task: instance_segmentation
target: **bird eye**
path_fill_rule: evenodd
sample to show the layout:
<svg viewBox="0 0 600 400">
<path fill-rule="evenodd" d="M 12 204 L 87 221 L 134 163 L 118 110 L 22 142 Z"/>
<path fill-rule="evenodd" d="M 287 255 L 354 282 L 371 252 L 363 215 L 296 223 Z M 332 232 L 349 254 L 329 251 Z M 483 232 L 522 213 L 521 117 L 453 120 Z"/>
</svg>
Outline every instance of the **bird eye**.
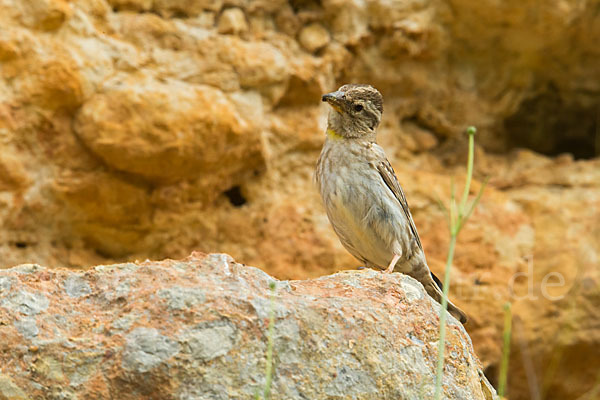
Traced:
<svg viewBox="0 0 600 400">
<path fill-rule="evenodd" d="M 354 111 L 359 112 L 363 110 L 363 106 L 359 104 L 354 106 Z"/>
</svg>

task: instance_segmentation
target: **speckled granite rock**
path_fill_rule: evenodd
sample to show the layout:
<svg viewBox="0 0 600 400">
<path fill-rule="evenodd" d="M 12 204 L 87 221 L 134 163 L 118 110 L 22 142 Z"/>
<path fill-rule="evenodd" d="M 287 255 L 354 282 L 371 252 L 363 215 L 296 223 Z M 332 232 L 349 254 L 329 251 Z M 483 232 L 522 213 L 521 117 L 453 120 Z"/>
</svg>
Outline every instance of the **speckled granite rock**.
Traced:
<svg viewBox="0 0 600 400">
<path fill-rule="evenodd" d="M 196 253 L 185 260 L 99 266 L 87 271 L 51 270 L 35 265 L 24 265 L 0 271 L 0 362 L 4 367 L 0 376 L 0 397 L 11 399 L 39 398 L 92 399 L 250 399 L 263 384 L 269 315 L 274 303 L 274 399 L 422 399 L 432 397 L 438 330 L 438 305 L 426 296 L 420 283 L 402 274 L 386 275 L 370 270 L 345 272 L 307 281 L 277 281 L 262 271 L 236 263 L 227 255 Z M 457 321 L 450 317 L 444 385 L 447 399 L 491 399 L 496 397 L 483 375 L 469 337 Z M 276 300 L 271 304 L 269 282 L 276 282 Z"/>
</svg>

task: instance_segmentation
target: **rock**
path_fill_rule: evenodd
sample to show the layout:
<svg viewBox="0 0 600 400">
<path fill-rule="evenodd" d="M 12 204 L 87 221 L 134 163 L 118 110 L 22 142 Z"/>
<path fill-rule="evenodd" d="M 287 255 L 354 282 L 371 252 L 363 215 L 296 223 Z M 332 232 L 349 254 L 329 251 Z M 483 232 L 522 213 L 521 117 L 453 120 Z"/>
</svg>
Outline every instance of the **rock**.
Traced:
<svg viewBox="0 0 600 400">
<path fill-rule="evenodd" d="M 302 28 L 299 35 L 299 40 L 302 46 L 308 51 L 312 53 L 317 51 L 321 49 L 329 43 L 330 39 L 329 33 L 322 25 L 317 23 L 314 23 L 309 25 Z"/>
<path fill-rule="evenodd" d="M 167 300 L 168 307 L 174 310 L 182 310 L 195 305 L 198 303 L 203 303 L 205 300 L 204 290 L 177 286 L 173 286 L 175 287 L 160 290 L 158 293 L 159 297 L 163 298 Z"/>
<path fill-rule="evenodd" d="M 39 292 L 17 291 L 13 291 L 11 295 L 3 297 L 0 303 L 4 308 L 26 315 L 36 315 L 48 308 L 49 302 L 46 296 Z"/>
<path fill-rule="evenodd" d="M 261 87 L 285 82 L 288 77 L 289 71 L 288 63 L 282 51 L 269 43 L 257 41 L 255 42 L 246 42 L 234 37 L 223 41 L 222 44 L 221 61 L 232 65 L 238 75 L 241 86 L 246 88 L 253 87 L 260 89 Z"/>
<path fill-rule="evenodd" d="M 224 34 L 238 34 L 244 32 L 248 30 L 248 26 L 245 15 L 242 9 L 235 7 L 231 8 L 228 8 L 224 10 L 219 18 L 218 25 L 218 32 Z"/>
<path fill-rule="evenodd" d="M 152 209 L 143 187 L 106 173 L 81 173 L 77 174 L 65 174 L 57 179 L 53 191 L 54 196 L 61 200 L 62 206 L 71 212 L 67 223 L 71 226 L 86 240 L 94 244 L 97 249 L 105 254 L 115 256 L 130 253 L 143 246 L 143 240 L 150 226 Z"/>
<path fill-rule="evenodd" d="M 126 343 L 122 358 L 122 369 L 129 370 L 139 373 L 145 373 L 162 364 L 180 351 L 180 346 L 178 342 L 166 336 L 159 334 L 157 329 L 140 327 L 135 329 L 125 336 Z"/>
<path fill-rule="evenodd" d="M 234 174 L 260 163 L 261 158 L 258 132 L 249 129 L 249 125 L 220 91 L 208 86 L 179 85 L 175 82 L 163 83 L 147 77 L 124 85 L 119 80 L 107 85 L 105 91 L 89 99 L 78 114 L 75 130 L 87 147 L 114 168 L 153 180 L 170 181 L 205 175 L 220 174 L 225 181 L 229 179 L 228 174 Z"/>
<path fill-rule="evenodd" d="M 25 338 L 30 340 L 34 338 L 38 335 L 39 331 L 38 326 L 37 328 L 36 320 L 32 318 L 25 317 L 15 321 L 14 325 L 18 332 Z"/>
<path fill-rule="evenodd" d="M 335 397 L 409 399 L 431 397 L 434 389 L 439 305 L 431 300 L 417 281 L 401 274 L 386 275 L 373 271 L 348 271 L 307 281 L 278 281 L 258 269 L 244 266 L 221 254 L 204 255 L 197 253 L 182 261 L 149 262 L 98 266 L 83 273 L 61 269 L 33 268 L 25 271 L 14 268 L 1 271 L 0 277 L 15 283 L 0 292 L 0 317 L 3 323 L 0 359 L 5 368 L 0 376 L 0 392 L 7 398 L 50 398 L 58 387 L 73 398 L 108 398 L 116 392 L 124 399 L 205 397 L 220 393 L 221 398 L 250 398 L 263 387 L 270 315 L 274 312 L 273 361 L 273 395 L 277 398 L 302 398 L 321 399 Z M 444 382 L 445 399 L 497 399 L 495 393 L 480 371 L 481 366 L 473 351 L 470 339 L 461 324 L 449 315 Z M 48 298 L 46 312 L 23 317 L 24 309 L 7 307 L 22 293 L 37 293 Z M 129 286 L 129 292 L 118 294 L 118 286 Z M 20 368 L 19 358 L 28 363 L 29 368 Z M 275 296 L 271 298 L 270 283 L 275 283 Z M 191 301 L 173 301 L 176 294 Z"/>
<path fill-rule="evenodd" d="M 22 3 L 25 5 L 21 17 L 25 24 L 33 28 L 39 29 L 47 31 L 52 31 L 57 29 L 62 25 L 72 12 L 68 2 L 64 0 L 41 0 L 39 1 Z"/>
<path fill-rule="evenodd" d="M 31 183 L 31 179 L 27 173 L 22 159 L 15 154 L 15 152 L 8 151 L 8 149 L 1 149 L 5 151 L 0 152 L 0 190 L 15 190 L 21 188 L 26 187 Z"/>
<path fill-rule="evenodd" d="M 87 282 L 83 278 L 82 276 L 76 275 L 72 275 L 64 281 L 64 289 L 68 296 L 75 298 L 79 298 L 88 294 L 92 291 L 91 290 Z"/>
<path fill-rule="evenodd" d="M 0 373 L 0 392 L 4 398 L 11 400 L 24 400 L 29 397 L 17 386 L 15 384 L 10 377 Z"/>
<path fill-rule="evenodd" d="M 42 109 L 55 112 L 66 111 L 70 113 L 79 107 L 83 101 L 83 88 L 85 83 L 74 60 L 58 48 L 55 53 L 62 53 L 64 57 L 57 57 L 54 53 L 49 58 L 46 54 L 32 55 L 26 60 L 33 64 L 26 69 L 21 69 L 20 62 L 16 61 L 11 65 L 15 70 L 15 87 L 19 89 L 18 96 L 22 99 L 28 99 Z"/>
</svg>

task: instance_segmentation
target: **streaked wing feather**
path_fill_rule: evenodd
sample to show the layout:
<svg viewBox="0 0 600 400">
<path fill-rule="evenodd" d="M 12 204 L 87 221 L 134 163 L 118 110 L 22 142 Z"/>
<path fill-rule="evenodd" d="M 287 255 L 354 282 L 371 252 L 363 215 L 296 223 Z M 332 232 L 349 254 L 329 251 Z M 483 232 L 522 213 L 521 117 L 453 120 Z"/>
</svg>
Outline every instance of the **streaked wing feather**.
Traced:
<svg viewBox="0 0 600 400">
<path fill-rule="evenodd" d="M 422 250 L 422 245 L 406 200 L 403 190 L 398 181 L 394 171 L 391 165 L 387 159 L 384 160 L 377 163 L 377 169 L 386 185 L 392 192 L 400 204 L 407 218 L 412 233 L 415 238 L 420 249 Z"/>
</svg>

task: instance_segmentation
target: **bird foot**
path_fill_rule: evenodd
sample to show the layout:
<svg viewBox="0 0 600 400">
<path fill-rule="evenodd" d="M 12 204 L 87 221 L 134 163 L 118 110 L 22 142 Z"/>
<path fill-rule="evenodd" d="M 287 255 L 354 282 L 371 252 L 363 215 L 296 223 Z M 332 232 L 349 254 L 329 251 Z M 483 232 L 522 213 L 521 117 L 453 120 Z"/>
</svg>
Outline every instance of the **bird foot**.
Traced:
<svg viewBox="0 0 600 400">
<path fill-rule="evenodd" d="M 383 272 L 388 274 L 393 273 L 395 266 L 398 260 L 400 259 L 401 255 L 395 254 L 388 267 L 385 271 Z"/>
</svg>

